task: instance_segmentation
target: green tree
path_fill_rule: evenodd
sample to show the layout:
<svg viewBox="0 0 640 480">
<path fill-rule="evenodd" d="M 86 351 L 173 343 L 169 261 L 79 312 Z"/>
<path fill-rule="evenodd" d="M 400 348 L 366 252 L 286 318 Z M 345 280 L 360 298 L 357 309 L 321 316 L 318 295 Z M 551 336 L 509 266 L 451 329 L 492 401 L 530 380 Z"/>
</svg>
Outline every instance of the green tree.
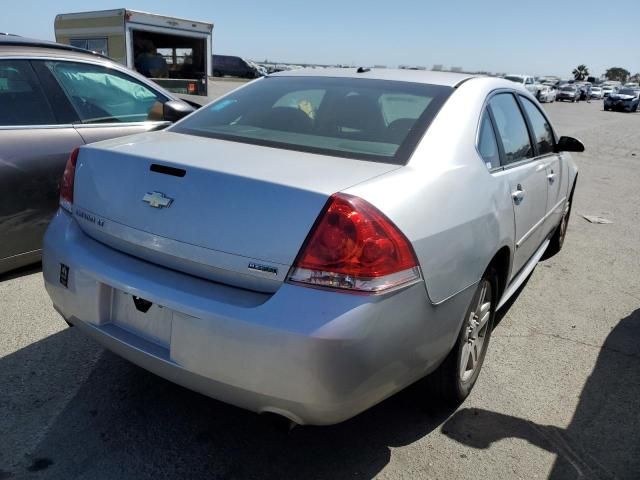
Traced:
<svg viewBox="0 0 640 480">
<path fill-rule="evenodd" d="M 576 81 L 581 81 L 586 79 L 589 75 L 589 71 L 585 64 L 581 64 L 574 69 L 572 73 Z"/>
<path fill-rule="evenodd" d="M 630 72 L 625 69 L 621 67 L 612 67 L 606 71 L 605 75 L 608 80 L 613 80 L 622 82 L 626 82 L 630 74 Z"/>
</svg>

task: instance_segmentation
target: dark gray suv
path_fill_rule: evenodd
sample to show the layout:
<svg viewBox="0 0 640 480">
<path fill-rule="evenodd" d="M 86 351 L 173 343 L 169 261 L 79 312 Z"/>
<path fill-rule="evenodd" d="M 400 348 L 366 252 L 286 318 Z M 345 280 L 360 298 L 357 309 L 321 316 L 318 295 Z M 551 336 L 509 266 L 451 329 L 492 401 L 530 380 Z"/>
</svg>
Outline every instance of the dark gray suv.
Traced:
<svg viewBox="0 0 640 480">
<path fill-rule="evenodd" d="M 59 184 L 67 159 L 74 148 L 87 143 L 162 128 L 192 112 L 194 108 L 140 75 L 100 55 L 65 45 L 0 34 L 0 274 L 39 260 L 42 238 L 46 227 L 57 208 Z"/>
</svg>

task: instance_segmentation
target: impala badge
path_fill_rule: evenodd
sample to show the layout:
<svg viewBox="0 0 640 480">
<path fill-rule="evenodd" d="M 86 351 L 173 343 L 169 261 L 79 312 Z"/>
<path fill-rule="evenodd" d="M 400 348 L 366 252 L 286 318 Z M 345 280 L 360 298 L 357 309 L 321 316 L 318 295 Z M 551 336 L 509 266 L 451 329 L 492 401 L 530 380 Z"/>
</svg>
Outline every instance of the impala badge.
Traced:
<svg viewBox="0 0 640 480">
<path fill-rule="evenodd" d="M 148 203 L 151 207 L 156 208 L 168 208 L 173 203 L 173 199 L 166 196 L 162 193 L 153 191 L 155 192 L 149 192 L 144 195 L 143 200 L 144 202 Z"/>
</svg>

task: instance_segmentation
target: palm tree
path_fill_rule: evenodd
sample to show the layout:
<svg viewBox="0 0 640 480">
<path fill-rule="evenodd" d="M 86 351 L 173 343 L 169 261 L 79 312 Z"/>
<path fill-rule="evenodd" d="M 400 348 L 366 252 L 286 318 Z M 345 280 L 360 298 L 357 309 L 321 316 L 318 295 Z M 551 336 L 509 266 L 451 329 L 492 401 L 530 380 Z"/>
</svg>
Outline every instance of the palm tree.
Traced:
<svg viewBox="0 0 640 480">
<path fill-rule="evenodd" d="M 584 80 L 589 76 L 589 72 L 587 67 L 583 64 L 579 65 L 574 69 L 572 73 L 574 77 L 575 80 L 580 81 Z"/>
</svg>

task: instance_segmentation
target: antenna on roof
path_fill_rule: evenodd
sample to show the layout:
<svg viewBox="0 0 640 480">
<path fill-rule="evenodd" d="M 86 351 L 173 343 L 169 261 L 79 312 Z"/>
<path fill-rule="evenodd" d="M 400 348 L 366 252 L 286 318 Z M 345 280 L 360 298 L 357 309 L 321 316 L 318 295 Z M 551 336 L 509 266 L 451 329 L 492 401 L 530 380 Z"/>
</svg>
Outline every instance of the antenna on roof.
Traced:
<svg viewBox="0 0 640 480">
<path fill-rule="evenodd" d="M 360 67 L 357 69 L 357 73 L 365 73 L 370 71 L 372 69 L 364 67 Z"/>
</svg>

